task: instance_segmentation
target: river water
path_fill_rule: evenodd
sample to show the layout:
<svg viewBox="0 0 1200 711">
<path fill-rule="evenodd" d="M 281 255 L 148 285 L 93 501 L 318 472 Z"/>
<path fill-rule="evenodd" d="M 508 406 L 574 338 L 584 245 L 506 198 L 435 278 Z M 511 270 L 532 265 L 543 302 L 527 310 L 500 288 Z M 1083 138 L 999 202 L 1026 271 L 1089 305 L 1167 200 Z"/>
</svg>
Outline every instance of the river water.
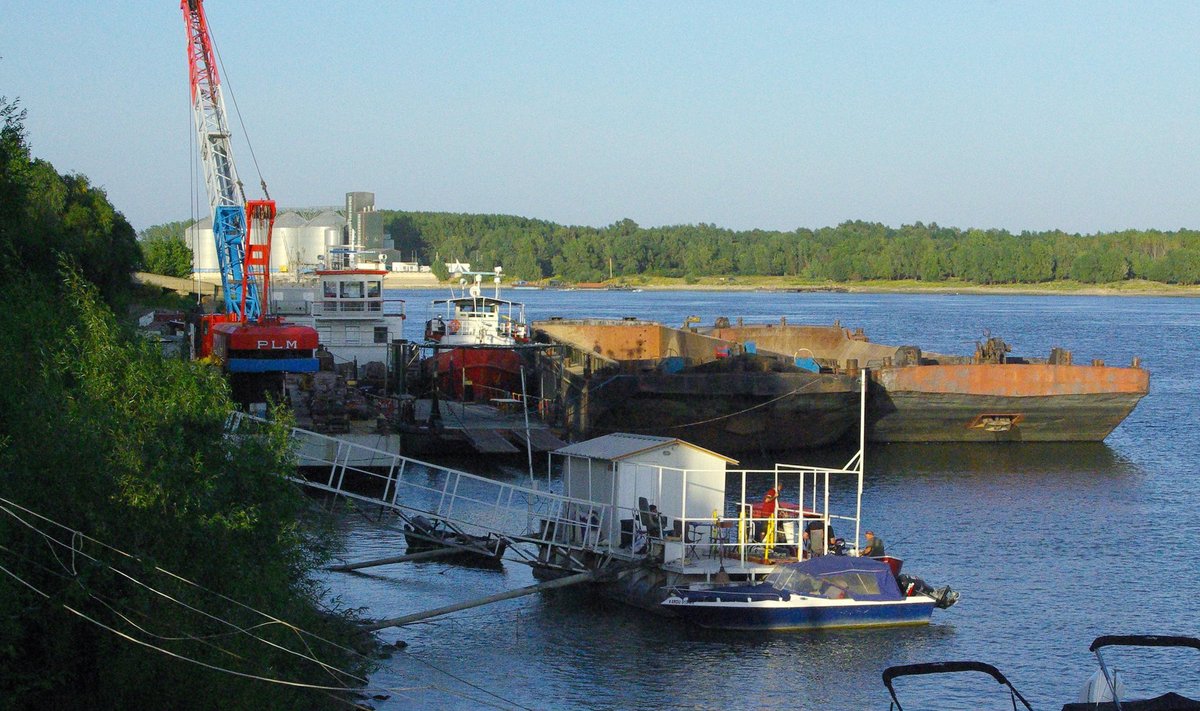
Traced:
<svg viewBox="0 0 1200 711">
<path fill-rule="evenodd" d="M 512 600 L 381 634 L 382 640 L 407 642 L 372 678 L 373 686 L 390 688 L 390 699 L 370 702 L 380 709 L 435 708 L 698 708 L 887 709 L 889 698 L 879 676 L 887 666 L 928 661 L 977 660 L 997 665 L 1037 709 L 1056 709 L 1074 698 L 1096 664 L 1087 647 L 1098 634 L 1200 634 L 1200 498 L 1197 365 L 1200 300 L 1180 298 L 789 293 L 512 291 L 505 295 L 526 302 L 529 318 L 635 316 L 680 326 L 686 317 L 774 320 L 862 327 L 873 341 L 946 353 L 970 353 L 989 333 L 1007 340 L 1016 355 L 1046 357 L 1054 345 L 1072 349 L 1076 364 L 1098 358 L 1122 366 L 1138 355 L 1151 373 L 1151 392 L 1103 444 L 878 445 L 868 446 L 863 522 L 884 537 L 889 553 L 906 559 L 906 571 L 962 592 L 958 606 L 936 613 L 929 627 L 785 634 L 730 634 L 700 630 L 571 589 Z M 499 572 L 431 562 L 375 568 L 368 574 L 329 574 L 323 579 L 333 597 L 374 617 L 394 617 L 534 583 L 528 567 L 510 562 Z M 964 675 L 898 679 L 897 688 L 905 708 L 1011 708 L 1007 695 L 986 676 Z M 1200 657 L 1116 652 L 1111 657 L 1132 692 L 1178 691 L 1200 697 Z M 395 555 L 402 546 L 394 533 L 355 513 L 341 516 L 346 560 Z M 458 466 L 520 483 L 527 476 L 521 462 L 506 466 L 463 460 Z M 396 292 L 407 301 L 414 334 L 433 292 Z M 786 454 L 781 462 L 842 463 L 845 451 Z M 743 461 L 744 466 L 769 466 L 771 461 Z"/>
</svg>

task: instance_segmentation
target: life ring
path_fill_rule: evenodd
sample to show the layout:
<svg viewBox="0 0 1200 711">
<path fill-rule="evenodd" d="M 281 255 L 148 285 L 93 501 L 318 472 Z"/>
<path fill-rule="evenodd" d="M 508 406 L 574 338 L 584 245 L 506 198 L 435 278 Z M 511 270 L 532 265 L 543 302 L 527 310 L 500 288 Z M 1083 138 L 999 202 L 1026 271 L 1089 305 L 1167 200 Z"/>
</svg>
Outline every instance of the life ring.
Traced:
<svg viewBox="0 0 1200 711">
<path fill-rule="evenodd" d="M 459 320 L 455 319 L 450 321 L 448 325 L 450 334 L 456 334 L 459 330 L 461 325 Z"/>
</svg>

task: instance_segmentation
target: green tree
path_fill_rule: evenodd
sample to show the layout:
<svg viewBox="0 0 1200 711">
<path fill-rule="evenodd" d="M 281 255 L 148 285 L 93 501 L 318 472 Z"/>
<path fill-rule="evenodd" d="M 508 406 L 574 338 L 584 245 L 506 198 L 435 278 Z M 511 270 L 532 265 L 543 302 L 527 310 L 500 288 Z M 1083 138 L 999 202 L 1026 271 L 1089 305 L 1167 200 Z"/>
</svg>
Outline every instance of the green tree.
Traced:
<svg viewBox="0 0 1200 711">
<path fill-rule="evenodd" d="M 0 708 L 297 708 L 311 708 L 329 700 L 321 694 L 254 681 L 182 662 L 155 648 L 222 669 L 272 678 L 329 684 L 329 672 L 297 655 L 311 655 L 361 676 L 367 662 L 344 649 L 308 639 L 239 605 L 247 605 L 346 645 L 351 630 L 347 619 L 322 613 L 310 573 L 323 557 L 321 542 L 301 526 L 306 500 L 281 475 L 291 472 L 285 430 L 276 425 L 265 437 L 225 438 L 222 426 L 232 407 L 222 375 L 207 365 L 164 359 L 152 345 L 128 340 L 95 289 L 72 269 L 61 286 L 8 270 L 0 288 L 0 359 L 23 364 L 22 387 L 0 388 L 0 495 L 6 502 L 0 515 L 1 558 L 12 575 L 0 577 Z M 28 293 L 58 294 L 58 299 L 30 300 Z M 100 543 L 113 546 L 135 557 L 120 555 Z"/>
<path fill-rule="evenodd" d="M 147 272 L 185 278 L 192 275 L 192 251 L 187 245 L 185 237 L 187 228 L 194 222 L 190 220 L 152 226 L 139 234 L 139 245 L 142 255 L 142 264 Z"/>
<path fill-rule="evenodd" d="M 59 175 L 49 163 L 32 157 L 25 139 L 24 124 L 25 113 L 16 102 L 0 97 L 0 198 L 0 251 L 9 262 L 21 264 L 51 279 L 56 275 L 56 254 L 66 254 L 79 266 L 85 278 L 95 284 L 110 303 L 116 303 L 129 292 L 131 275 L 141 258 L 134 231 L 122 215 L 111 205 L 103 191 L 90 185 L 83 175 Z"/>
</svg>

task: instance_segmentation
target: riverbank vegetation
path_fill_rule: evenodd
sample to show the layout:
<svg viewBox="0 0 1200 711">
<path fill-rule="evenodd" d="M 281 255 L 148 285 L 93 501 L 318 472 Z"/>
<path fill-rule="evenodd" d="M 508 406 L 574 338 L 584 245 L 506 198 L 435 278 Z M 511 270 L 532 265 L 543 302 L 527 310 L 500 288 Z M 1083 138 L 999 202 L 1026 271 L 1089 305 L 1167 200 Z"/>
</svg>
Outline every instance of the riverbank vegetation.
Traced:
<svg viewBox="0 0 1200 711">
<path fill-rule="evenodd" d="M 510 278 L 536 282 L 557 279 L 568 282 L 622 282 L 647 286 L 684 284 L 722 287 L 756 282 L 765 286 L 832 284 L 893 291 L 1019 286 L 1042 293 L 1089 290 L 1104 284 L 1107 292 L 1155 291 L 1200 284 L 1200 230 L 1132 230 L 1084 235 L 1053 231 L 1012 234 L 1003 230 L 958 229 L 918 223 L 897 228 L 859 221 L 818 229 L 734 231 L 707 224 L 644 228 L 627 219 L 602 228 L 557 225 L 553 222 L 512 216 L 380 210 L 389 236 L 402 255 L 431 265 L 439 278 L 447 279 L 443 262 L 458 258 L 484 270 L 500 264 Z M 190 253 L 184 241 L 185 221 L 150 227 L 140 235 L 148 271 L 175 276 L 188 276 Z"/>
<path fill-rule="evenodd" d="M 18 104 L 0 99 L 0 359 L 8 376 L 0 390 L 0 709 L 50 708 L 305 709 L 347 707 L 344 688 L 361 686 L 371 661 L 352 648 L 356 635 L 351 614 L 326 610 L 311 574 L 326 557 L 331 536 L 306 518 L 305 497 L 280 476 L 291 471 L 286 432 L 277 424 L 266 438 L 227 438 L 222 429 L 232 406 L 222 374 L 206 365 L 164 358 L 155 345 L 137 338 L 113 313 L 131 301 L 130 276 L 141 259 L 130 224 L 84 176 L 62 174 L 30 155 Z"/>
<path fill-rule="evenodd" d="M 564 226 L 541 220 L 495 215 L 383 211 L 386 228 L 403 254 L 419 254 L 424 261 L 458 258 L 480 265 L 502 264 L 511 277 L 533 281 L 552 277 L 591 283 L 611 278 L 660 277 L 696 282 L 709 277 L 787 277 L 801 282 L 845 284 L 910 280 L 926 284 L 951 283 L 985 285 L 1012 284 L 1046 285 L 1065 281 L 1091 285 L 1137 280 L 1174 284 L 1200 284 L 1200 231 L 1131 230 L 1091 235 L 1072 235 L 1060 231 L 1011 233 L 1001 230 L 965 230 L 918 223 L 898 228 L 858 221 L 819 229 L 734 231 L 707 224 L 644 228 L 627 219 L 602 228 Z"/>
</svg>

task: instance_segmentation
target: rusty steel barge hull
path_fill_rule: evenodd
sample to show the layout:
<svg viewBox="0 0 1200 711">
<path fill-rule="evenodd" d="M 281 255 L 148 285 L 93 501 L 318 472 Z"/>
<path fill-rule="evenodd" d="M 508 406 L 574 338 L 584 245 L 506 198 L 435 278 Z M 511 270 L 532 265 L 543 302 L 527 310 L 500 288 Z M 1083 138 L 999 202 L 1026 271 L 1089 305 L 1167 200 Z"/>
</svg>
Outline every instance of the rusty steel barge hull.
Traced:
<svg viewBox="0 0 1200 711">
<path fill-rule="evenodd" d="M 1131 412 L 1148 388 L 1148 374 L 1142 369 L 1095 366 L 1032 364 L 984 364 L 976 365 L 938 365 L 880 369 L 872 378 L 874 387 L 869 409 L 868 439 L 879 442 L 979 442 L 1006 441 L 1050 442 L 1103 440 Z"/>
<path fill-rule="evenodd" d="M 585 436 L 624 432 L 676 437 L 716 450 L 732 452 L 753 451 L 775 451 L 820 446 L 840 440 L 857 422 L 858 389 L 855 378 L 810 374 L 715 373 L 709 374 L 639 375 L 613 375 L 597 382 L 595 387 L 585 386 L 588 423 Z"/>
<path fill-rule="evenodd" d="M 1047 359 L 1009 358 L 1005 343 L 990 349 L 984 343 L 973 356 L 949 356 L 924 352 L 913 346 L 896 347 L 870 343 L 863 334 L 836 326 L 799 326 L 777 323 L 704 328 L 706 334 L 776 355 L 781 358 L 809 357 L 830 370 L 865 367 L 871 369 L 867 438 L 874 442 L 986 442 L 1009 441 L 1046 442 L 1102 441 L 1126 418 L 1149 389 L 1149 373 L 1136 363 L 1130 367 L 1108 366 L 1097 360 L 1090 365 L 1073 365 L 1070 353 L 1056 348 Z"/>
<path fill-rule="evenodd" d="M 720 452 L 777 451 L 820 446 L 839 440 L 858 424 L 859 384 L 855 375 L 808 372 L 769 358 L 752 358 L 729 353 L 727 342 L 645 320 L 553 320 L 534 324 L 535 338 L 557 346 L 555 357 L 540 356 L 538 370 L 542 395 L 552 394 L 562 423 L 574 439 L 616 432 L 627 432 L 677 437 Z"/>
</svg>

